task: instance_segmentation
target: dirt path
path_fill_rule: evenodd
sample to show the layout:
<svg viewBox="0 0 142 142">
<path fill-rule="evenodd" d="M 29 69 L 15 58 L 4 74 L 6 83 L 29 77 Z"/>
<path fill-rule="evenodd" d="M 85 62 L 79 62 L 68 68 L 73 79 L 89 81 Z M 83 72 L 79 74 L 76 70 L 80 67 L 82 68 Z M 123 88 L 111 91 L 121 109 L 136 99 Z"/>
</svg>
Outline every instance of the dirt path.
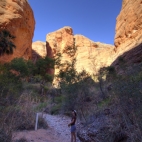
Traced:
<svg viewBox="0 0 142 142">
<path fill-rule="evenodd" d="M 70 118 L 66 116 L 53 115 L 45 114 L 43 116 L 47 122 L 47 123 L 49 127 L 47 130 L 41 129 L 39 129 L 35 131 L 28 131 L 18 132 L 14 134 L 14 139 L 19 139 L 23 137 L 27 139 L 30 142 L 70 142 L 70 128 L 67 126 L 70 121 Z M 81 142 L 78 140 L 77 138 L 77 142 Z M 78 124 L 77 127 L 78 129 Z"/>
</svg>

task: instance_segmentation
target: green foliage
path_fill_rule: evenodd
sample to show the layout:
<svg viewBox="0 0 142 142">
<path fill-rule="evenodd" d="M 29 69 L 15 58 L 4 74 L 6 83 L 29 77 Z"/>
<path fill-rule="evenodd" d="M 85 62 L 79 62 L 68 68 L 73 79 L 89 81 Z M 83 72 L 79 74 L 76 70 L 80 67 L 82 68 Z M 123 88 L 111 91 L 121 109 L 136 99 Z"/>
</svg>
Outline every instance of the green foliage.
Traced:
<svg viewBox="0 0 142 142">
<path fill-rule="evenodd" d="M 80 76 L 77 77 L 78 74 L 75 68 L 76 59 L 73 59 L 71 63 L 67 62 L 65 66 L 66 66 L 66 69 L 62 68 L 64 69 L 60 69 L 60 71 L 58 77 L 61 78 L 62 84 L 63 82 L 67 84 L 71 84 L 78 81 L 79 77 Z"/>
<path fill-rule="evenodd" d="M 50 111 L 50 112 L 53 116 L 53 114 L 56 115 L 54 114 L 59 114 L 59 113 L 61 110 L 61 104 L 57 104 L 53 106 L 52 107 Z"/>
<path fill-rule="evenodd" d="M 81 73 L 77 72 L 75 67 L 76 63 L 76 57 L 75 57 L 77 49 L 75 46 L 75 42 L 74 45 L 72 47 L 68 47 L 64 50 L 64 54 L 66 54 L 72 59 L 69 61 L 67 61 L 61 64 L 62 63 L 58 62 L 60 66 L 59 67 L 59 75 L 56 77 L 60 78 L 60 86 L 62 94 L 61 93 L 62 99 L 59 101 L 62 101 L 62 107 L 61 105 L 62 112 L 67 114 L 71 109 L 75 109 L 79 111 L 77 112 L 81 112 L 80 115 L 84 115 L 84 114 L 87 109 L 86 104 L 91 100 L 92 94 L 93 94 L 91 89 L 90 88 L 91 84 L 92 86 L 94 81 L 93 81 L 90 76 L 87 72 L 83 70 Z M 60 61 L 62 57 L 59 57 Z M 59 104 L 59 102 L 55 102 L 58 104 Z M 53 110 L 55 109 L 56 111 L 56 106 Z M 79 116 L 79 113 L 78 114 Z"/>
<path fill-rule="evenodd" d="M 104 99 L 98 103 L 98 107 L 101 109 L 109 106 L 109 105 L 111 101 L 111 99 L 109 98 L 105 98 L 107 99 Z"/>
<path fill-rule="evenodd" d="M 12 132 L 1 127 L 0 130 L 0 142 L 11 142 L 12 140 Z"/>
<path fill-rule="evenodd" d="M 9 70 L 16 71 L 17 76 L 19 76 L 21 78 L 27 78 L 31 79 L 30 78 L 35 76 L 35 79 L 38 81 L 44 80 L 50 82 L 53 80 L 53 76 L 48 73 L 48 71 L 52 68 L 54 68 L 54 60 L 50 58 L 46 57 L 45 59 L 40 59 L 35 63 L 37 64 L 33 64 L 32 61 L 28 60 L 30 61 L 25 60 L 22 58 L 16 58 L 12 60 L 8 65 L 7 63 L 7 68 L 9 68 Z"/>
<path fill-rule="evenodd" d="M 50 70 L 54 68 L 55 62 L 55 60 L 51 58 L 47 57 L 44 59 L 40 59 L 36 62 L 35 67 L 36 67 L 34 73 L 34 75 L 37 75 L 35 76 L 40 75 L 41 76 L 43 80 L 50 82 L 54 81 L 53 80 L 53 75 L 51 75 L 49 74 Z"/>
<path fill-rule="evenodd" d="M 10 96 L 12 97 L 13 94 L 13 98 L 22 88 L 22 86 L 21 82 L 18 77 L 17 77 L 10 72 L 6 71 L 8 72 L 2 72 L 4 73 L 0 74 L 0 91 L 1 97 L 7 98 L 5 97 Z"/>
<path fill-rule="evenodd" d="M 32 71 L 34 67 L 32 63 L 29 61 L 27 61 L 22 58 L 16 58 L 12 60 L 10 64 L 10 69 L 13 70 L 17 71 L 18 72 L 20 77 L 26 77 L 32 74 Z"/>
<path fill-rule="evenodd" d="M 56 96 L 54 100 L 55 103 L 61 103 L 63 99 L 64 99 L 62 95 L 58 96 Z"/>
<path fill-rule="evenodd" d="M 0 56 L 2 56 L 4 54 L 12 54 L 13 53 L 13 49 L 17 47 L 13 44 L 13 38 L 14 40 L 15 36 L 11 35 L 9 31 L 5 30 L 2 30 L 0 33 Z"/>
<path fill-rule="evenodd" d="M 41 87 L 39 83 L 40 82 L 44 82 L 44 85 L 46 85 L 46 81 L 50 81 L 50 83 L 53 79 L 53 76 L 48 74 L 48 71 L 50 71 L 50 69 L 54 68 L 54 64 L 55 60 L 46 57 L 45 59 L 41 59 L 35 64 L 34 64 L 29 60 L 30 61 L 25 60 L 22 58 L 16 58 L 14 59 L 10 62 L 5 64 L 0 64 L 0 117 L 1 115 L 0 122 L 0 141 L 5 142 L 11 142 L 12 135 L 11 135 L 13 130 L 25 130 L 33 129 L 35 124 L 35 114 L 33 106 L 35 106 L 31 103 L 35 102 L 38 103 L 43 102 L 35 109 L 41 110 L 45 105 L 46 98 L 44 96 L 40 96 L 39 94 Z M 0 31 L 0 56 L 4 55 L 5 54 L 12 54 L 15 47 L 15 46 L 12 42 L 14 38 L 10 33 L 6 31 L 2 31 L 1 33 Z M 29 94 L 29 97 L 27 95 L 20 95 L 25 93 L 24 92 Z M 42 87 L 46 89 L 47 92 L 48 88 L 45 86 Z M 43 122 L 41 119 L 41 124 L 42 126 Z M 1 131 L 2 129 L 3 133 Z M 27 82 L 24 81 L 26 80 Z M 27 83 L 26 85 L 24 84 Z M 31 101 L 29 98 L 30 97 Z"/>
<path fill-rule="evenodd" d="M 75 45 L 75 38 L 73 38 L 74 41 L 72 46 L 68 46 L 64 49 L 63 53 L 66 53 L 69 57 L 73 58 L 72 57 L 74 58 L 75 54 L 76 54 L 77 48 Z"/>
<path fill-rule="evenodd" d="M 94 86 L 94 81 L 89 77 L 88 76 L 83 78 L 83 76 L 81 76 L 82 78 L 83 79 L 79 78 L 81 79 L 77 82 L 72 84 L 66 85 L 65 83 L 64 86 L 61 87 L 62 89 L 63 96 L 62 107 L 63 112 L 66 113 L 71 110 L 74 109 L 76 109 L 78 112 L 78 116 L 83 117 L 85 116 L 83 115 L 89 112 L 87 112 L 88 110 L 88 104 L 91 103 L 91 102 L 93 98 L 94 94 L 92 90 L 93 84 Z"/>
</svg>

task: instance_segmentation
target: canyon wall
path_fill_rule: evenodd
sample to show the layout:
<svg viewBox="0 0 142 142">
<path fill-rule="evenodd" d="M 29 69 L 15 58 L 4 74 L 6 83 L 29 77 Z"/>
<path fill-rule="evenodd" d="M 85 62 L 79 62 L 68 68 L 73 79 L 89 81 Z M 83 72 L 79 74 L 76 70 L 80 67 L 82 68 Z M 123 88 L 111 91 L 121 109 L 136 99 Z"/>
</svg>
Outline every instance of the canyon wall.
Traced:
<svg viewBox="0 0 142 142">
<path fill-rule="evenodd" d="M 16 37 L 13 41 L 13 42 L 16 46 L 16 49 L 14 49 L 14 53 L 11 55 L 5 55 L 0 57 L 0 62 L 3 63 L 11 61 L 14 58 L 18 57 L 22 57 L 25 59 L 31 59 L 32 51 L 32 40 L 34 32 L 35 26 L 35 21 L 34 17 L 33 12 L 27 0 L 1 0 L 0 3 L 0 31 L 3 30 L 7 30 L 13 35 Z"/>
<path fill-rule="evenodd" d="M 116 53 L 114 59 L 115 62 L 113 64 L 114 66 L 118 64 L 118 62 L 117 57 L 121 55 L 128 64 L 129 65 L 131 65 L 137 63 L 142 62 L 142 44 L 141 46 L 142 40 L 142 1 L 140 0 L 123 0 L 122 7 L 122 8 L 119 15 L 118 14 L 116 25 L 115 44 L 115 49 Z"/>
<path fill-rule="evenodd" d="M 76 67 L 77 71 L 80 71 L 84 69 L 91 74 L 97 72 L 101 67 L 113 65 L 117 68 L 117 67 L 119 60 L 119 56 L 122 56 L 129 66 L 134 65 L 132 64 L 142 62 L 142 8 L 142 1 L 140 0 L 123 0 L 122 7 L 122 8 L 117 18 L 116 25 L 116 29 L 115 39 L 114 41 L 115 45 L 110 45 L 98 42 L 95 42 L 82 35 L 75 35 L 73 34 L 73 30 L 71 27 L 67 27 L 67 26 L 60 29 L 51 33 L 47 34 L 46 38 L 46 42 L 47 56 L 52 57 L 53 57 L 59 52 L 61 52 L 62 56 L 62 62 L 71 61 L 71 59 L 65 52 L 68 46 L 73 46 L 75 40 L 75 45 L 77 48 L 76 59 L 77 59 L 76 63 Z M 55 73 L 56 75 L 57 71 L 55 68 Z"/>
<path fill-rule="evenodd" d="M 76 58 L 76 70 L 79 72 L 83 70 L 83 69 L 90 73 L 92 73 L 97 70 L 102 66 L 107 66 L 111 63 L 112 63 L 111 55 L 114 50 L 114 46 L 97 42 L 94 42 L 82 35 L 74 35 L 73 33 L 73 29 L 70 27 L 64 27 L 54 32 L 47 34 L 46 39 L 46 44 L 48 53 L 46 54 L 50 57 L 52 57 L 56 55 L 56 53 L 61 52 L 62 56 L 62 62 L 71 61 L 71 57 L 68 56 L 68 54 L 66 54 L 67 47 L 73 46 L 75 41 L 75 46 L 77 47 Z M 55 68 L 55 70 L 55 75 L 57 72 Z"/>
<path fill-rule="evenodd" d="M 120 13 L 117 18 L 116 29 L 115 42 L 115 46 L 118 47 L 122 45 L 123 44 L 129 43 L 133 41 L 134 40 L 138 42 L 142 42 L 142 1 L 140 0 L 123 0 L 122 8 L 120 12 Z"/>
</svg>

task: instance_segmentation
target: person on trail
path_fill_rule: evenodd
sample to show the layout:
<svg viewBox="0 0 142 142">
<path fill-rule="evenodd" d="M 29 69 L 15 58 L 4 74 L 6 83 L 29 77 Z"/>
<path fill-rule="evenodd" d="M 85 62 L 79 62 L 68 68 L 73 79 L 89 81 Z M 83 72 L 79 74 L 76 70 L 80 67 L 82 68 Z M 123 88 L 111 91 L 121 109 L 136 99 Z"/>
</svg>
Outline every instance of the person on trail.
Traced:
<svg viewBox="0 0 142 142">
<path fill-rule="evenodd" d="M 73 142 L 74 139 L 74 142 L 76 142 L 76 128 L 75 124 L 77 115 L 76 112 L 76 110 L 72 110 L 72 116 L 71 123 L 68 124 L 69 128 L 71 125 L 71 142 Z"/>
</svg>

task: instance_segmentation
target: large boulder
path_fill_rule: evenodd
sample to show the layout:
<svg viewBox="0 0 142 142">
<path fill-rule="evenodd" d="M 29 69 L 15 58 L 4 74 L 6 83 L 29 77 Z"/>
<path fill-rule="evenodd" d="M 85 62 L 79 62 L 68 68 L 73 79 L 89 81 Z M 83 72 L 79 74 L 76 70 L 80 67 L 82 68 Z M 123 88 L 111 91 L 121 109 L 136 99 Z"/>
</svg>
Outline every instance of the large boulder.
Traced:
<svg viewBox="0 0 142 142">
<path fill-rule="evenodd" d="M 9 31 L 12 35 L 16 36 L 16 37 L 13 42 L 16 46 L 16 49 L 15 49 L 13 54 L 11 55 L 5 55 L 0 57 L 0 62 L 3 63 L 11 61 L 13 58 L 18 57 L 22 57 L 25 59 L 31 59 L 32 47 L 32 40 L 34 32 L 35 25 L 35 21 L 34 17 L 33 12 L 27 0 L 1 0 L 0 3 L 0 30 L 4 30 L 5 29 Z"/>
</svg>

